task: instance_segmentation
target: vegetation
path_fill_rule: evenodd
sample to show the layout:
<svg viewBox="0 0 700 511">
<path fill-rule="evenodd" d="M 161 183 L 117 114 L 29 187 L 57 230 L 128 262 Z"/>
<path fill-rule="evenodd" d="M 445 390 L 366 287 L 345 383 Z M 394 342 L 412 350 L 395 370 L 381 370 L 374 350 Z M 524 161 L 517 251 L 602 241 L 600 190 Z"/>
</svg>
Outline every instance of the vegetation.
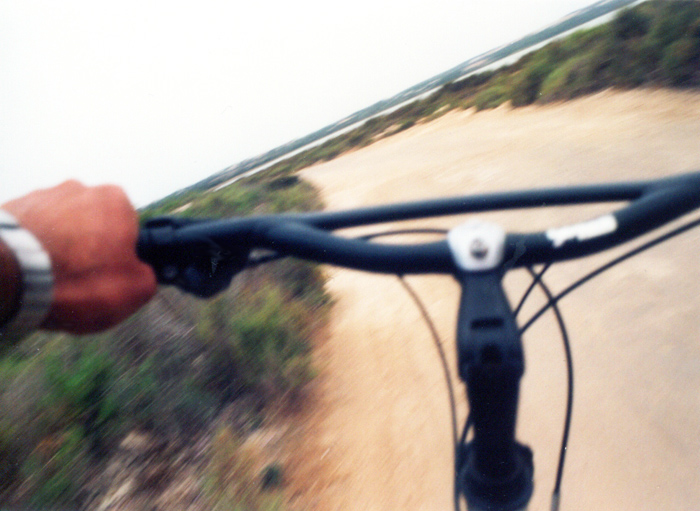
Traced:
<svg viewBox="0 0 700 511">
<path fill-rule="evenodd" d="M 611 87 L 626 89 L 641 86 L 697 88 L 700 84 L 700 2 L 691 0 L 651 0 L 633 8 L 620 11 L 612 22 L 589 29 L 575 32 L 525 56 L 514 64 L 492 71 L 487 71 L 462 78 L 466 64 L 476 66 L 477 59 L 492 63 L 559 34 L 627 2 L 621 0 L 601 6 L 594 6 L 536 34 L 532 34 L 417 85 L 388 100 L 379 102 L 335 124 L 228 169 L 157 203 L 157 209 L 166 211 L 175 203 L 183 203 L 203 190 L 219 185 L 234 176 L 252 170 L 321 139 L 332 138 L 272 165 L 266 173 L 281 176 L 290 176 L 299 169 L 321 162 L 331 160 L 348 151 L 360 148 L 458 108 L 490 109 L 509 101 L 516 107 L 570 99 Z M 427 97 L 399 106 L 407 99 L 433 90 L 437 85 L 438 90 Z M 337 131 L 362 121 L 362 125 L 341 135 L 331 136 Z M 387 114 L 380 113 L 392 107 L 396 109 Z"/>
<path fill-rule="evenodd" d="M 439 87 L 447 87 L 457 80 L 462 83 L 461 78 L 469 71 L 490 65 L 590 21 L 631 4 L 635 0 L 608 0 L 604 2 L 597 2 L 576 12 L 536 33 L 529 34 L 517 40 L 481 55 L 476 56 L 446 71 L 410 87 L 387 99 L 381 100 L 334 123 L 302 137 L 298 138 L 255 157 L 244 160 L 202 180 L 163 199 L 167 203 L 175 196 L 186 194 L 197 191 L 202 192 L 218 186 L 235 177 L 268 164 L 291 153 L 334 135 L 351 126 L 369 119 Z M 400 126 L 410 126 L 410 120 Z"/>
<path fill-rule="evenodd" d="M 478 110 L 494 108 L 508 101 L 515 107 L 570 99 L 612 87 L 626 89 L 642 86 L 700 88 L 700 2 L 688 0 L 651 0 L 633 8 L 623 10 L 609 23 L 585 30 L 580 30 L 565 38 L 553 42 L 525 56 L 516 63 L 497 70 L 476 74 L 446 84 L 427 98 L 409 103 L 385 115 L 370 118 L 359 127 L 275 164 L 269 171 L 274 175 L 290 175 L 295 171 L 318 162 L 330 160 L 348 151 L 363 147 L 381 138 L 390 136 L 421 122 L 425 122 L 456 108 L 464 109 L 474 107 Z"/>
<path fill-rule="evenodd" d="M 276 489 L 281 481 L 279 465 L 266 466 L 262 471 L 256 470 L 259 461 L 253 449 L 245 444 L 230 428 L 223 428 L 216 433 L 212 442 L 212 453 L 211 460 L 206 468 L 210 507 L 214 511 L 225 511 L 234 510 L 277 511 L 283 508 L 281 493 Z"/>
<path fill-rule="evenodd" d="M 315 371 L 311 364 L 311 339 L 325 317 L 330 301 L 323 288 L 323 278 L 315 266 L 296 261 L 280 261 L 238 276 L 229 291 L 208 302 L 200 302 L 169 289 L 163 290 L 142 312 L 104 335 L 79 338 L 63 335 L 36 334 L 0 358 L 0 505 L 85 506 L 98 500 L 109 487 L 98 477 L 130 431 L 143 431 L 169 445 L 204 437 L 209 447 L 201 465 L 208 509 L 279 510 L 282 500 L 277 488 L 284 479 L 283 466 L 273 459 L 264 466 L 246 444 L 246 434 L 269 423 L 270 412 L 298 402 Z M 369 144 L 457 108 L 489 109 L 510 101 L 514 107 L 569 99 L 610 87 L 626 89 L 640 86 L 697 88 L 700 84 L 700 3 L 691 1 L 651 1 L 621 12 L 611 23 L 582 31 L 549 44 L 505 68 L 474 75 L 447 84 L 427 98 L 404 105 L 386 115 L 370 118 L 360 127 L 271 166 L 268 170 L 220 190 L 203 193 L 190 191 L 168 198 L 142 213 L 143 220 L 175 211 L 184 216 L 213 217 L 318 209 L 321 205 L 312 188 L 294 175 L 297 170 Z M 233 407 L 234 418 L 226 421 L 220 418 Z"/>
<path fill-rule="evenodd" d="M 103 497 L 111 482 L 100 478 L 111 458 L 124 449 L 120 444 L 131 431 L 139 431 L 165 445 L 185 445 L 203 437 L 210 446 L 200 468 L 206 480 L 200 480 L 206 508 L 253 510 L 279 509 L 282 501 L 278 490 L 264 490 L 283 480 L 283 466 L 272 459 L 263 476 L 249 474 L 256 462 L 240 447 L 248 432 L 267 425 L 271 416 L 298 403 L 315 372 L 311 364 L 311 343 L 314 333 L 325 319 L 329 303 L 318 267 L 307 263 L 289 260 L 272 263 L 263 270 L 250 270 L 239 276 L 229 291 L 206 303 L 163 288 L 152 302 L 134 317 L 103 335 L 80 337 L 36 333 L 0 359 L 0 505 L 63 506 L 89 507 Z M 203 195 L 183 197 L 166 207 L 175 208 L 190 204 L 185 214 L 210 217 L 314 209 L 321 205 L 312 188 L 296 178 L 260 178 Z M 229 421 L 221 420 L 221 413 L 234 407 L 235 412 Z M 145 211 L 144 218 L 168 212 L 165 206 L 157 211 Z M 216 421 L 219 433 L 210 433 Z"/>
</svg>

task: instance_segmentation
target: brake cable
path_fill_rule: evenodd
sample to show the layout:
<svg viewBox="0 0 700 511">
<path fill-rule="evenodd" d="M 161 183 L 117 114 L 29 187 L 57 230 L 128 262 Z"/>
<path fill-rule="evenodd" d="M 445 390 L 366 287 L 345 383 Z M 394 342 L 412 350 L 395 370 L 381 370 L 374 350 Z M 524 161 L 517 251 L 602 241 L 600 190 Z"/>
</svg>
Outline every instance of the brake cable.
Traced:
<svg viewBox="0 0 700 511">
<path fill-rule="evenodd" d="M 522 298 L 516 310 L 517 314 L 534 287 L 538 285 L 547 297 L 547 303 L 538 310 L 526 323 L 520 330 L 521 335 L 541 317 L 549 308 L 553 310 L 561 332 L 567 367 L 568 388 L 567 393 L 567 403 L 564 427 L 555 484 L 552 495 L 552 502 L 551 509 L 555 511 L 559 509 L 562 478 L 571 420 L 573 404 L 573 362 L 568 334 L 558 304 L 559 300 L 590 280 L 626 260 L 638 254 L 694 228 L 700 226 L 700 217 L 686 223 L 645 243 L 626 252 L 602 265 L 580 278 L 556 295 L 552 293 L 542 279 L 544 273 L 549 268 L 549 264 L 545 265 L 537 274 L 531 266 L 527 268 L 533 278 L 532 282 Z"/>
<path fill-rule="evenodd" d="M 525 324 L 520 330 L 521 335 L 554 304 L 558 302 L 564 297 L 585 283 L 604 272 L 622 262 L 636 255 L 670 239 L 696 227 L 700 226 L 700 217 L 684 224 L 637 247 L 632 249 L 602 265 L 579 279 L 553 297 L 552 301 L 546 304 L 535 313 Z"/>
<path fill-rule="evenodd" d="M 455 446 L 456 454 L 456 461 L 454 477 L 454 507 L 455 511 L 460 511 L 460 496 L 462 492 L 462 488 L 461 483 L 464 479 L 463 472 L 466 467 L 463 462 L 461 446 L 466 444 L 468 434 L 473 424 L 473 418 L 470 410 L 466 418 L 459 441 Z M 460 472 L 460 467 L 462 467 L 462 472 Z"/>
<path fill-rule="evenodd" d="M 573 283 L 555 296 L 543 280 L 544 273 L 549 269 L 551 263 L 545 264 L 538 273 L 531 267 L 526 267 L 533 279 L 521 298 L 514 312 L 515 317 L 521 311 L 524 304 L 534 288 L 539 286 L 547 298 L 547 303 L 530 318 L 520 330 L 521 335 L 549 309 L 553 310 L 562 338 L 567 370 L 567 403 L 556 476 L 552 495 L 551 510 L 557 511 L 559 507 L 564 467 L 572 418 L 574 385 L 572 353 L 568 334 L 563 317 L 558 305 L 559 300 L 588 281 L 620 263 L 644 251 L 700 225 L 700 218 L 683 225 L 633 249 L 599 267 Z M 454 391 L 441 342 L 426 309 L 415 292 L 400 275 L 401 282 L 420 310 L 430 330 L 441 358 L 450 396 L 454 450 L 455 467 L 459 466 L 460 447 L 466 440 L 471 424 L 471 416 L 467 417 L 460 439 L 456 438 L 456 410 L 454 396 Z M 413 229 L 392 231 L 360 237 L 367 240 L 382 236 L 415 233 L 445 234 L 446 230 L 434 229 Z M 456 511 L 460 511 L 460 499 L 459 474 L 455 470 L 454 489 L 454 505 Z"/>
<path fill-rule="evenodd" d="M 640 253 L 696 227 L 700 226 L 700 217 L 630 250 L 602 265 L 575 281 L 555 296 L 543 280 L 543 276 L 552 263 L 545 264 L 538 273 L 531 267 L 526 267 L 533 279 L 521 298 L 514 312 L 515 317 L 521 311 L 524 304 L 534 288 L 539 286 L 547 298 L 547 303 L 531 316 L 520 330 L 522 336 L 550 307 L 555 315 L 562 337 L 567 369 L 567 403 L 558 464 L 552 498 L 551 510 L 555 511 L 559 509 L 563 472 L 573 409 L 573 363 L 569 337 L 558 303 L 564 297 L 585 283 L 622 262 Z M 451 417 L 455 467 L 454 490 L 454 505 L 456 511 L 460 511 L 460 492 L 458 469 L 461 446 L 465 442 L 472 425 L 471 413 L 467 417 L 459 439 L 457 437 L 457 414 L 454 388 L 442 342 L 435 326 L 424 305 L 415 291 L 407 282 L 403 275 L 398 275 L 399 280 L 418 308 L 430 332 L 440 358 L 448 390 Z M 380 237 L 410 234 L 447 234 L 447 229 L 401 229 L 361 236 L 354 238 L 368 241 Z M 249 268 L 285 257 L 274 253 L 250 261 Z"/>
<path fill-rule="evenodd" d="M 561 489 L 561 485 L 570 429 L 573 406 L 574 376 L 573 378 L 573 362 L 569 338 L 561 312 L 549 288 L 542 279 L 543 274 L 547 270 L 548 266 L 546 266 L 537 274 L 532 267 L 528 267 L 527 269 L 533 278 L 533 283 L 539 286 L 547 298 L 555 315 L 562 337 L 567 369 L 567 401 L 564 425 L 557 471 L 554 488 L 552 494 L 552 500 L 551 511 L 557 511 L 559 507 Z M 531 286 L 521 301 L 521 305 L 531 290 L 533 286 Z"/>
<path fill-rule="evenodd" d="M 533 280 L 529 286 L 524 293 L 519 302 L 513 313 L 517 317 L 519 313 L 531 292 L 537 285 L 541 280 L 544 274 L 549 268 L 551 265 L 551 263 L 547 263 L 540 271 L 535 274 L 533 269 L 529 266 L 528 269 L 533 277 Z"/>
<path fill-rule="evenodd" d="M 451 420 L 452 437 L 455 472 L 453 487 L 455 511 L 459 511 L 459 501 L 460 491 L 457 472 L 459 465 L 460 448 L 467 433 L 469 421 L 468 419 L 463 431 L 462 440 L 458 440 L 457 413 L 454 386 L 442 341 L 436 327 L 423 302 L 412 286 L 406 280 L 404 275 L 397 275 L 399 281 L 418 309 L 430 333 L 439 356 L 448 391 Z M 358 237 L 368 241 L 379 237 L 412 234 L 437 234 L 446 235 L 448 231 L 444 229 L 404 229 L 381 232 Z"/>
</svg>

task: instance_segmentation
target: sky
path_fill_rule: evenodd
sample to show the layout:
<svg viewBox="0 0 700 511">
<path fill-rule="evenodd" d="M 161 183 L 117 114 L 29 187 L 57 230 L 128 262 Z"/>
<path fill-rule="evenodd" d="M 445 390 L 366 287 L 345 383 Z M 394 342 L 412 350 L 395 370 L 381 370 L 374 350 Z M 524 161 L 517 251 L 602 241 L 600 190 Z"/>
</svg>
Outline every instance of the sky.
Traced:
<svg viewBox="0 0 700 511">
<path fill-rule="evenodd" d="M 113 183 L 122 186 L 136 206 L 142 206 L 239 162 L 307 134 L 444 71 L 472 57 L 523 36 L 593 2 L 589 0 L 357 0 L 342 2 L 324 0 L 270 1 L 157 1 L 0 0 L 0 202 L 73 178 L 90 185 Z"/>
</svg>

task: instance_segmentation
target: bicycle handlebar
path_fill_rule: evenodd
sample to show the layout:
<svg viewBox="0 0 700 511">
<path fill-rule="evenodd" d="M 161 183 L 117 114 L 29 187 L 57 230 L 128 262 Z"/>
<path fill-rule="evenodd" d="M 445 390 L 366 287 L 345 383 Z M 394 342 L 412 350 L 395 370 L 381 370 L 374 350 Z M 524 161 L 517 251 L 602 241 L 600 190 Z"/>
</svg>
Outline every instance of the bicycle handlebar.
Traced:
<svg viewBox="0 0 700 511">
<path fill-rule="evenodd" d="M 533 466 L 531 450 L 514 439 L 519 386 L 524 367 L 521 333 L 502 287 L 501 278 L 508 269 L 581 257 L 619 245 L 700 207 L 700 171 L 679 176 L 643 182 L 566 187 L 476 195 L 333 212 L 273 215 L 211 221 L 163 217 L 147 222 L 139 234 L 138 255 L 153 266 L 161 283 L 172 284 L 204 298 L 226 288 L 233 276 L 247 265 L 251 251 L 263 248 L 281 256 L 290 256 L 361 270 L 402 275 L 412 273 L 452 273 L 460 282 L 463 290 L 458 320 L 457 339 L 459 376 L 466 384 L 474 432 L 473 440 L 461 447 L 457 472 L 469 509 L 514 510 L 526 505 L 532 493 Z M 368 239 L 342 237 L 331 232 L 339 229 L 403 220 L 499 210 L 623 201 L 630 203 L 613 212 L 585 222 L 534 233 L 503 233 L 499 230 L 453 229 L 445 240 L 431 243 L 399 245 L 373 243 Z M 477 249 L 494 247 L 498 257 L 487 265 L 470 266 L 470 246 L 475 241 Z M 479 251 L 471 249 L 471 256 L 480 260 Z"/>
<path fill-rule="evenodd" d="M 338 229 L 403 220 L 488 211 L 610 202 L 631 201 L 628 205 L 607 215 L 585 222 L 534 233 L 508 233 L 505 242 L 504 267 L 513 268 L 572 259 L 608 249 L 652 230 L 700 206 L 700 171 L 668 178 L 634 183 L 605 184 L 495 193 L 390 205 L 335 212 L 272 215 L 213 221 L 161 218 L 147 222 L 141 231 L 138 244 L 138 255 L 155 268 L 161 283 L 176 284 L 181 281 L 183 267 L 190 258 L 194 267 L 207 267 L 212 260 L 231 266 L 234 272 L 244 267 L 248 255 L 252 249 L 268 249 L 280 254 L 366 271 L 397 274 L 426 273 L 455 273 L 456 267 L 447 241 L 418 244 L 381 244 L 338 236 L 331 232 Z M 216 278 L 216 272 L 208 271 L 209 277 Z M 185 254 L 172 255 L 184 249 Z"/>
</svg>

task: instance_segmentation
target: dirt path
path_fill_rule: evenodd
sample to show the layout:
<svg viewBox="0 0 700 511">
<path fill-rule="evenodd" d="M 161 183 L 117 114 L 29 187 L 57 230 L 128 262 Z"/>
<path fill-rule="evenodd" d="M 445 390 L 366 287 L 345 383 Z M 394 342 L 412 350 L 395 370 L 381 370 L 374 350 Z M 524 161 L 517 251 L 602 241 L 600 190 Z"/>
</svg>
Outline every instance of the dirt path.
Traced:
<svg viewBox="0 0 700 511">
<path fill-rule="evenodd" d="M 576 374 L 575 409 L 563 489 L 563 510 L 696 510 L 700 502 L 700 270 L 700 232 L 694 232 L 658 248 L 587 285 L 561 303 L 572 338 Z M 700 168 L 700 96 L 662 91 L 606 92 L 562 105 L 472 113 L 453 113 L 302 173 L 320 188 L 330 209 L 491 190 L 656 177 Z M 313 432 L 302 455 L 306 458 L 302 502 L 317 510 L 451 510 L 452 453 L 445 386 L 435 350 L 415 308 L 394 278 L 329 269 L 329 288 L 337 300 L 328 341 L 318 352 L 321 369 L 319 403 L 314 412 Z M 536 489 L 530 510 L 548 510 L 564 413 L 565 381 L 562 350 L 551 317 L 529 331 L 525 339 L 527 370 L 523 385 L 518 436 L 535 449 Z M 412 277 L 411 281 L 425 301 L 453 357 L 458 287 L 448 277 Z M 496 216 L 511 229 L 531 229 L 590 217 L 592 211 L 549 210 Z M 548 282 L 557 290 L 602 259 L 596 257 L 578 266 L 566 263 L 551 271 Z M 525 286 L 524 274 L 506 280 L 513 294 Z M 453 226 L 459 219 L 432 221 L 433 226 Z"/>
</svg>

